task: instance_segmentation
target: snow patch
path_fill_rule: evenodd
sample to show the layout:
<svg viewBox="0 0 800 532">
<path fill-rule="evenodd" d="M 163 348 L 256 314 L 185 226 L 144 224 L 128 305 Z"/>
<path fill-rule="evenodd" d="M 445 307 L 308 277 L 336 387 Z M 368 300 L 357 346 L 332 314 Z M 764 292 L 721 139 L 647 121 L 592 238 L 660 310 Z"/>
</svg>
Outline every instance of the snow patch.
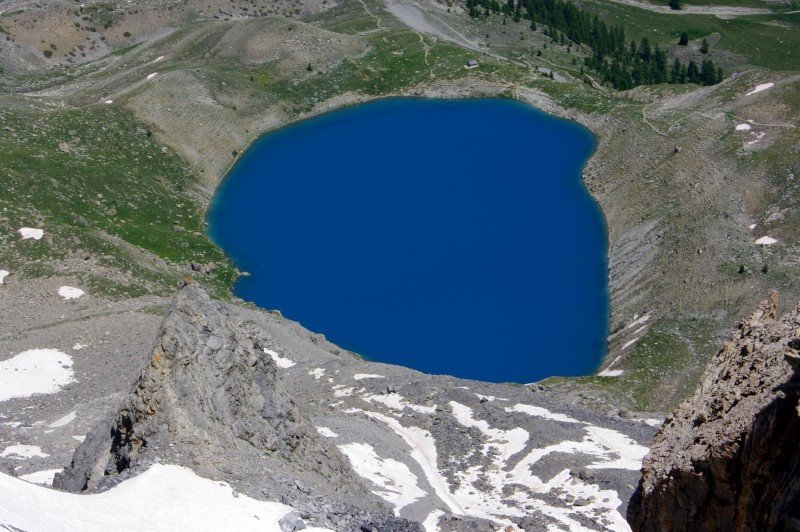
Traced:
<svg viewBox="0 0 800 532">
<path fill-rule="evenodd" d="M 351 396 L 354 391 L 354 387 L 346 387 L 343 385 L 334 385 L 333 388 L 335 397 L 344 397 Z"/>
<path fill-rule="evenodd" d="M 616 377 L 621 375 L 625 372 L 622 370 L 613 370 L 607 369 L 597 374 L 599 375 L 597 376 L 606 377 Z"/>
<path fill-rule="evenodd" d="M 583 423 L 580 421 L 567 415 L 554 413 L 544 408 L 536 406 L 524 404 L 517 404 L 512 407 L 505 408 L 505 412 L 517 412 L 524 413 L 529 415 L 566 423 Z"/>
<path fill-rule="evenodd" d="M 637 337 L 627 342 L 622 346 L 621 350 L 623 350 L 632 345 L 637 341 L 638 341 L 639 338 Z"/>
<path fill-rule="evenodd" d="M 46 453 L 43 453 L 41 448 L 38 446 L 18 444 L 6 447 L 0 454 L 0 457 L 5 457 L 15 459 L 27 459 L 37 457 L 45 458 L 50 455 Z"/>
<path fill-rule="evenodd" d="M 404 463 L 388 458 L 380 458 L 371 445 L 364 443 L 353 443 L 338 446 L 342 453 L 346 455 L 350 461 L 353 468 L 358 475 L 368 480 L 379 488 L 373 492 L 394 506 L 395 515 L 399 516 L 400 510 L 428 494 L 417 485 L 417 478 Z"/>
<path fill-rule="evenodd" d="M 339 435 L 329 428 L 322 426 L 318 427 L 316 427 L 317 432 L 321 435 L 327 438 L 337 438 Z"/>
<path fill-rule="evenodd" d="M 72 422 L 76 417 L 76 411 L 71 412 L 48 425 L 49 428 L 56 428 L 64 426 Z"/>
<path fill-rule="evenodd" d="M 385 378 L 384 376 L 375 374 L 356 374 L 352 377 L 356 380 L 373 379 L 381 379 Z"/>
<path fill-rule="evenodd" d="M 748 228 L 752 230 L 756 228 L 757 224 L 753 223 L 748 226 Z"/>
<path fill-rule="evenodd" d="M 647 322 L 650 318 L 652 310 L 641 317 L 634 316 L 634 321 L 627 325 L 625 329 L 628 329 L 639 326 Z"/>
<path fill-rule="evenodd" d="M 744 123 L 736 125 L 735 129 L 738 131 L 747 131 L 751 129 L 751 127 L 750 125 L 746 123 Z"/>
<path fill-rule="evenodd" d="M 78 288 L 67 286 L 61 286 L 58 291 L 59 295 L 66 300 L 77 299 L 86 293 L 84 291 Z"/>
<path fill-rule="evenodd" d="M 757 85 L 754 89 L 747 93 L 746 95 L 751 95 L 768 89 L 774 86 L 774 82 L 767 82 L 769 83 L 765 83 Z"/>
<path fill-rule="evenodd" d="M 23 240 L 27 239 L 31 239 L 38 240 L 42 238 L 44 233 L 42 229 L 37 228 L 33 228 L 23 227 L 18 230 Z"/>
<path fill-rule="evenodd" d="M 774 244 L 778 242 L 777 239 L 767 236 L 765 236 L 760 238 L 755 241 L 755 244 L 760 245 L 770 245 Z"/>
<path fill-rule="evenodd" d="M 394 391 L 393 393 L 381 395 L 366 395 L 361 398 L 365 401 L 371 403 L 377 402 L 393 410 L 402 411 L 407 408 L 421 413 L 430 414 L 435 414 L 436 406 L 427 406 L 417 405 L 410 403 L 403 397 Z"/>
<path fill-rule="evenodd" d="M 482 401 L 487 401 L 492 402 L 496 400 L 503 401 L 508 401 L 508 399 L 489 395 L 483 395 L 478 393 L 474 394 Z"/>
<path fill-rule="evenodd" d="M 0 402 L 19 397 L 28 397 L 35 394 L 45 394 L 56 393 L 65 385 L 75 382 L 72 366 L 72 358 L 63 352 L 53 349 L 32 349 L 21 353 L 5 361 L 0 361 Z"/>
<path fill-rule="evenodd" d="M 180 466 L 155 464 L 142 474 L 127 480 L 105 492 L 97 494 L 79 495 L 45 488 L 0 473 L 0 493 L 4 494 L 0 512 L 0 528 L 42 531 L 79 530 L 87 532 L 97 532 L 119 529 L 121 516 L 125 516 L 125 528 L 132 530 L 165 531 L 184 530 L 212 531 L 221 530 L 253 531 L 280 530 L 279 520 L 294 509 L 289 506 L 275 502 L 258 501 L 241 494 L 235 498 L 229 485 L 200 477 L 188 469 Z"/>
<path fill-rule="evenodd" d="M 86 347 L 88 347 L 88 344 L 83 344 L 77 343 L 72 346 L 73 351 L 74 350 L 79 351 L 85 348 Z"/>
<path fill-rule="evenodd" d="M 146 80 L 149 80 L 155 77 L 159 73 L 155 72 L 148 75 L 147 74 Z"/>
<path fill-rule="evenodd" d="M 55 475 L 63 470 L 61 469 L 51 469 L 31 473 L 19 476 L 20 479 L 36 484 L 51 486 Z"/>
<path fill-rule="evenodd" d="M 0 270 L 0 285 L 4 284 L 4 280 L 10 273 L 9 271 L 5 270 Z"/>
<path fill-rule="evenodd" d="M 104 101 L 105 104 L 113 104 L 113 100 L 111 99 L 109 99 Z"/>
<path fill-rule="evenodd" d="M 151 62 L 154 63 L 161 61 L 165 57 L 162 55 L 156 58 L 156 59 Z"/>
<path fill-rule="evenodd" d="M 505 464 L 510 458 L 524 449 L 530 437 L 526 429 L 518 428 L 508 430 L 492 428 L 487 421 L 474 419 L 472 409 L 465 405 L 452 401 L 449 404 L 457 421 L 464 426 L 477 428 L 487 437 L 488 441 L 483 447 L 483 455 L 490 453 L 498 457 L 499 461 Z"/>
<path fill-rule="evenodd" d="M 439 518 L 444 515 L 444 512 L 440 510 L 432 510 L 421 524 L 425 532 L 440 532 L 438 525 Z"/>
<path fill-rule="evenodd" d="M 283 357 L 278 353 L 272 350 L 264 348 L 264 352 L 269 355 L 275 362 L 278 367 L 284 369 L 292 367 L 296 365 L 295 362 L 287 358 Z"/>
<path fill-rule="evenodd" d="M 85 435 L 73 435 L 72 438 L 79 442 L 81 442 L 85 441 L 86 437 Z"/>
<path fill-rule="evenodd" d="M 323 377 L 325 373 L 325 369 L 323 368 L 314 368 L 308 372 L 309 375 L 314 377 L 316 381 Z"/>
</svg>

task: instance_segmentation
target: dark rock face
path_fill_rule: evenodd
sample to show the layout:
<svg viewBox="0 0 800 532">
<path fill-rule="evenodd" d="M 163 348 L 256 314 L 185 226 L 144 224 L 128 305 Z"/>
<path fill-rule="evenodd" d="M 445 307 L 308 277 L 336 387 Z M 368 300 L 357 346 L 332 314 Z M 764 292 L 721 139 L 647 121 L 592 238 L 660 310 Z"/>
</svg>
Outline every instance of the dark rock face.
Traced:
<svg viewBox="0 0 800 532">
<path fill-rule="evenodd" d="M 275 362 L 264 351 L 268 341 L 253 326 L 233 324 L 224 308 L 212 302 L 200 288 L 190 285 L 181 290 L 162 324 L 151 358 L 113 418 L 91 432 L 75 453 L 70 467 L 56 477 L 54 487 L 75 492 L 107 488 L 158 461 L 186 465 L 204 477 L 229 481 L 239 489 L 249 494 L 281 501 L 312 512 L 333 505 L 358 507 L 361 512 L 375 510 L 377 516 L 392 515 L 381 502 L 361 484 L 337 449 L 319 436 L 284 389 L 278 377 Z M 355 516 L 359 510 L 341 512 Z"/>
<path fill-rule="evenodd" d="M 627 517 L 634 531 L 726 530 L 733 531 L 800 530 L 800 405 L 798 401 L 800 356 L 800 307 L 778 320 L 775 315 L 777 294 L 773 293 L 738 329 L 710 363 L 694 396 L 682 404 L 671 418 L 667 419 L 656 435 L 649 454 L 643 462 L 643 476 L 628 508 Z"/>
</svg>

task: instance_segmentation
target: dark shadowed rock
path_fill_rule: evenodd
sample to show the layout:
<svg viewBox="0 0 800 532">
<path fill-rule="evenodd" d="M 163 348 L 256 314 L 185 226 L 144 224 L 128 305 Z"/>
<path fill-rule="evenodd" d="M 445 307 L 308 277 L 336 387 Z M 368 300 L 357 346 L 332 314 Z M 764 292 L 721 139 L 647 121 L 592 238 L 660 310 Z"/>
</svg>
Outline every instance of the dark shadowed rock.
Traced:
<svg viewBox="0 0 800 532">
<path fill-rule="evenodd" d="M 159 461 L 185 465 L 204 477 L 228 481 L 239 490 L 256 497 L 282 501 L 314 514 L 318 508 L 334 503 L 348 510 L 342 513 L 353 519 L 373 519 L 391 515 L 382 502 L 365 488 L 336 448 L 320 437 L 314 428 L 300 412 L 278 378 L 275 362 L 263 351 L 267 340 L 253 326 L 234 324 L 224 307 L 211 301 L 203 290 L 189 284 L 180 291 L 162 324 L 152 356 L 127 397 L 111 419 L 92 431 L 76 451 L 70 467 L 56 477 L 54 487 L 74 492 L 103 490 Z"/>
<path fill-rule="evenodd" d="M 650 453 L 644 461 L 642 480 L 628 508 L 628 519 L 634 531 L 732 530 L 800 530 L 800 406 L 798 402 L 799 377 L 797 373 L 800 345 L 800 306 L 780 320 L 775 319 L 777 293 L 773 293 L 738 329 L 710 363 L 694 396 L 681 405 L 672 418 L 668 418 L 655 437 Z"/>
</svg>

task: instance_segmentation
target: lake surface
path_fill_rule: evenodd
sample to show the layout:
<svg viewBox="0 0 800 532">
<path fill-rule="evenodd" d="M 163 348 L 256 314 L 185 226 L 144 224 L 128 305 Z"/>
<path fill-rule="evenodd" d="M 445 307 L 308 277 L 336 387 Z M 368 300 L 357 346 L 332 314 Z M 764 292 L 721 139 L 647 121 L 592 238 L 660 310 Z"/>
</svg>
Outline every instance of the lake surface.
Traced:
<svg viewBox="0 0 800 532">
<path fill-rule="evenodd" d="M 414 99 L 390 99 L 339 110 L 264 135 L 245 152 L 218 189 L 208 215 L 210 236 L 250 277 L 239 278 L 234 293 L 265 308 L 274 309 L 368 359 L 408 366 L 423 371 L 491 381 L 530 382 L 554 375 L 579 375 L 594 372 L 605 352 L 608 312 L 605 221 L 580 179 L 582 168 L 594 149 L 594 138 L 583 126 L 547 115 L 521 103 L 497 99 L 445 101 Z"/>
</svg>

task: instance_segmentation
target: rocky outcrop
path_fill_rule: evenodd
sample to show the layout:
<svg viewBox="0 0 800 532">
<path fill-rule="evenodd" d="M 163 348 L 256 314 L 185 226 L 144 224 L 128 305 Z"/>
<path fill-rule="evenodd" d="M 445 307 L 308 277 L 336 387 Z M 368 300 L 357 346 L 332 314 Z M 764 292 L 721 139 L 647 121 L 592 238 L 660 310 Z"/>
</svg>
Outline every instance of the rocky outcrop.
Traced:
<svg viewBox="0 0 800 532">
<path fill-rule="evenodd" d="M 151 358 L 113 418 L 93 431 L 76 451 L 70 467 L 56 477 L 54 487 L 71 491 L 95 491 L 107 488 L 157 462 L 185 464 L 204 477 L 229 481 L 234 487 L 251 495 L 278 500 L 315 514 L 332 513 L 365 522 L 380 521 L 392 513 L 357 479 L 336 447 L 320 437 L 289 396 L 278 378 L 275 361 L 264 351 L 270 339 L 249 324 L 235 324 L 223 306 L 211 301 L 201 289 L 189 284 L 178 295 L 162 325 Z"/>
<path fill-rule="evenodd" d="M 682 404 L 660 429 L 643 464 L 643 476 L 628 508 L 628 519 L 634 531 L 728 530 L 733 531 L 800 530 L 800 406 L 798 402 L 800 347 L 800 308 L 777 320 L 775 292 L 743 323 L 710 363 L 694 396 Z"/>
</svg>

